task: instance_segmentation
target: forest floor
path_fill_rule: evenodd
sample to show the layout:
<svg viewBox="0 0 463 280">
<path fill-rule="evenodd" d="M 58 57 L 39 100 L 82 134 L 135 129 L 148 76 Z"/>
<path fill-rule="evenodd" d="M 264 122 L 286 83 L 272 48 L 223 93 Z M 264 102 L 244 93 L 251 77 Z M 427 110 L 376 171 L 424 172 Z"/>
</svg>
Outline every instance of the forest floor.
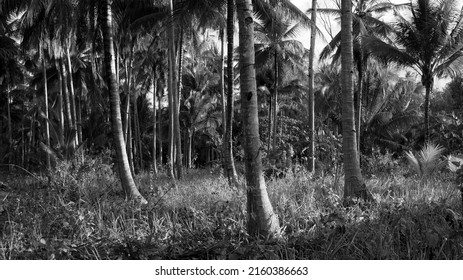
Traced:
<svg viewBox="0 0 463 280">
<path fill-rule="evenodd" d="M 452 174 L 440 173 L 434 179 L 422 182 L 412 176 L 404 176 L 400 166 L 390 175 L 367 176 L 367 184 L 376 200 L 374 204 L 359 203 L 345 208 L 342 202 L 342 178 L 329 173 L 314 179 L 304 171 L 291 172 L 283 178 L 267 180 L 270 198 L 280 221 L 282 232 L 280 239 L 266 240 L 254 238 L 246 234 L 246 192 L 242 189 L 229 187 L 219 168 L 188 170 L 185 178 L 174 187 L 164 175 L 154 178 L 152 173 L 141 173 L 135 177 L 141 192 L 149 202 L 147 206 L 139 207 L 125 200 L 118 179 L 111 166 L 97 158 L 78 166 L 68 163 L 60 163 L 52 174 L 31 176 L 19 170 L 0 173 L 0 259 L 463 259 L 463 222 L 460 193 L 454 183 Z"/>
</svg>

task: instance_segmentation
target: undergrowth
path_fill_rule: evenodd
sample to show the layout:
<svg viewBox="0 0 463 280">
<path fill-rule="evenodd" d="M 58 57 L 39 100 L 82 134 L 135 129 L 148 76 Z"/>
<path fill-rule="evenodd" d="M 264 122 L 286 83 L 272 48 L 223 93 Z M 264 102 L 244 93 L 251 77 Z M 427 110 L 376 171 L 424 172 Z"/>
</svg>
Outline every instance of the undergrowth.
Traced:
<svg viewBox="0 0 463 280">
<path fill-rule="evenodd" d="M 148 172 L 136 175 L 136 182 L 149 204 L 140 208 L 125 200 L 113 167 L 99 159 L 87 159 L 85 164 L 60 163 L 53 173 L 38 175 L 34 178 L 18 173 L 0 173 L 0 181 L 5 183 L 0 189 L 0 259 L 7 259 L 459 259 L 463 258 L 463 221 L 458 189 L 446 173 L 422 185 L 416 177 L 401 174 L 372 176 L 366 182 L 378 203 L 366 205 L 361 203 L 348 207 L 342 205 L 342 179 L 329 174 L 316 178 L 302 170 L 291 172 L 282 178 L 271 179 L 267 181 L 270 198 L 280 221 L 282 232 L 281 238 L 267 241 L 248 236 L 246 232 L 246 192 L 242 189 L 229 187 L 220 169 L 206 169 L 188 170 L 184 180 L 178 181 L 176 187 L 163 175 L 156 178 Z"/>
</svg>

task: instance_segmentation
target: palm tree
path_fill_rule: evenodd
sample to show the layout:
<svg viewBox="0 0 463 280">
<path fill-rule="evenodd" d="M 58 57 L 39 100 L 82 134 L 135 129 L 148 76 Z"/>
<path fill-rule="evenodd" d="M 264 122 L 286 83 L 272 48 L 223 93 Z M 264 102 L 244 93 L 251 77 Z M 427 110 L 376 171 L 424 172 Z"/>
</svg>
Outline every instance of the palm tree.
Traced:
<svg viewBox="0 0 463 280">
<path fill-rule="evenodd" d="M 313 173 L 315 170 L 315 150 L 314 139 L 315 133 L 314 128 L 315 130 L 314 123 L 314 80 L 315 80 L 313 66 L 314 62 L 315 44 L 316 28 L 311 28 L 310 48 L 309 57 L 309 93 L 308 91 L 309 97 L 309 129 L 309 150 L 308 148 L 309 155 L 308 170 Z M 317 5 L 317 0 L 312 0 L 312 14 L 311 18 L 314 25 L 316 25 Z"/>
<path fill-rule="evenodd" d="M 441 77 L 450 75 L 454 76 L 461 75 L 463 70 L 461 66 L 463 62 L 463 10 L 458 12 L 455 8 L 455 1 L 451 0 L 447 1 L 440 1 L 418 0 L 410 6 L 411 16 L 410 21 L 398 15 L 398 22 L 395 27 L 395 40 L 396 44 L 389 44 L 377 38 L 371 37 L 365 38 L 365 42 L 373 55 L 386 62 L 394 62 L 401 66 L 406 66 L 411 67 L 421 75 L 421 83 L 426 88 L 424 107 L 425 139 L 429 140 L 430 134 L 429 127 L 430 101 L 435 77 Z"/>
<path fill-rule="evenodd" d="M 139 192 L 133 179 L 130 169 L 123 136 L 120 106 L 120 99 L 118 91 L 118 85 L 116 80 L 113 36 L 112 19 L 112 10 L 111 8 L 112 0 L 105 0 L 103 9 L 104 21 L 103 31 L 104 45 L 104 58 L 106 73 L 106 79 L 110 95 L 111 115 L 111 119 L 114 141 L 116 148 L 116 153 L 122 187 L 124 190 L 127 197 L 135 200 L 145 205 L 147 202 Z"/>
<path fill-rule="evenodd" d="M 354 93 L 354 99 L 355 117 L 357 137 L 357 144 L 360 144 L 360 139 L 362 107 L 362 98 L 364 79 L 364 73 L 366 70 L 368 58 L 368 52 L 363 40 L 364 36 L 372 35 L 387 39 L 387 36 L 393 31 L 393 27 L 377 18 L 386 12 L 396 11 L 400 8 L 407 6 L 409 4 L 394 4 L 387 0 L 361 0 L 354 1 L 355 5 L 353 8 L 353 22 L 354 58 L 356 65 L 358 75 L 357 84 L 357 89 Z M 324 59 L 333 54 L 333 62 L 338 61 L 340 57 L 342 47 L 341 40 L 341 32 L 338 32 L 323 50 L 320 55 L 320 59 Z M 328 14 L 341 15 L 341 9 L 335 9 L 323 8 L 318 10 L 321 13 Z"/>
<path fill-rule="evenodd" d="M 422 86 L 414 80 L 416 79 L 408 75 L 402 78 L 397 75 L 396 69 L 391 66 L 386 67 L 379 63 L 371 60 L 365 75 L 365 90 L 369 93 L 364 100 L 364 112 L 362 122 L 364 124 L 361 132 L 363 136 L 361 145 L 363 154 L 371 154 L 373 147 L 387 148 L 396 151 L 404 149 L 409 139 L 406 135 L 419 121 L 422 117 L 419 108 L 424 98 L 421 93 L 424 91 Z"/>
<path fill-rule="evenodd" d="M 344 170 L 345 174 L 344 183 L 344 199 L 355 198 L 362 198 L 366 200 L 372 198 L 366 187 L 361 173 L 356 138 L 354 116 L 353 91 L 353 49 L 352 26 L 352 15 L 351 0 L 342 0 L 341 33 L 341 48 L 342 89 L 342 125 Z"/>
<path fill-rule="evenodd" d="M 304 52 L 304 48 L 301 42 L 295 39 L 297 33 L 299 32 L 303 25 L 299 23 L 294 24 L 287 20 L 282 20 L 283 13 L 276 13 L 281 17 L 274 17 L 264 18 L 264 25 L 256 25 L 260 32 L 258 42 L 255 46 L 256 50 L 256 65 L 262 65 L 273 61 L 274 80 L 273 89 L 271 100 L 271 115 L 269 127 L 269 141 L 268 147 L 272 142 L 271 148 L 276 149 L 276 140 L 278 100 L 278 91 L 282 78 L 281 70 L 284 63 L 296 67 L 300 65 L 300 57 Z"/>
<path fill-rule="evenodd" d="M 279 233 L 279 229 L 278 218 L 274 212 L 268 196 L 265 182 L 262 171 L 262 165 L 260 148 L 259 131 L 257 104 L 257 93 L 255 73 L 254 32 L 254 24 L 251 0 L 236 0 L 237 11 L 239 22 L 239 39 L 240 67 L 241 98 L 243 130 L 245 139 L 244 144 L 246 181 L 247 185 L 247 226 L 249 234 L 254 235 L 273 236 Z"/>
</svg>

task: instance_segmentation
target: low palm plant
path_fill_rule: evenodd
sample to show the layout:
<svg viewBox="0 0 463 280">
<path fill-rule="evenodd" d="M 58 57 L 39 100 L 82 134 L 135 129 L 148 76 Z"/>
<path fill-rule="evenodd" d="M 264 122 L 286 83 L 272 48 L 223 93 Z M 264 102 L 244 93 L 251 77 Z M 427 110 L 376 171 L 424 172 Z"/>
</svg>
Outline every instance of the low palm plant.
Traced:
<svg viewBox="0 0 463 280">
<path fill-rule="evenodd" d="M 442 155 L 444 148 L 440 145 L 428 142 L 424 146 L 420 151 L 415 154 L 410 151 L 405 152 L 405 155 L 408 161 L 409 165 L 418 175 L 422 181 L 427 181 L 434 173 L 445 165 L 447 161 L 442 159 Z"/>
</svg>

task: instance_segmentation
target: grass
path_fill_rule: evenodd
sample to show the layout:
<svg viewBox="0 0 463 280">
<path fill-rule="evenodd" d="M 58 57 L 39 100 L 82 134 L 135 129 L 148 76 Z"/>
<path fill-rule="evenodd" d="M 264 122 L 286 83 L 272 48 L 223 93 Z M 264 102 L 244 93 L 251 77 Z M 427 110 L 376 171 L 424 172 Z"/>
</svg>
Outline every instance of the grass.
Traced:
<svg viewBox="0 0 463 280">
<path fill-rule="evenodd" d="M 124 200 L 121 188 L 111 166 L 96 158 L 76 167 L 70 163 L 60 163 L 52 174 L 29 177 L 22 174 L 0 174 L 0 181 L 7 183 L 0 191 L 0 259 L 463 259 L 463 219 L 458 190 L 449 174 L 441 173 L 420 186 L 419 179 L 400 171 L 404 167 L 396 166 L 395 175 L 370 176 L 366 182 L 378 203 L 370 205 L 360 203 L 346 208 L 342 203 L 342 179 L 329 174 L 313 178 L 303 171 L 298 171 L 280 179 L 268 180 L 269 195 L 280 222 L 283 233 L 281 239 L 266 241 L 248 236 L 246 232 L 246 194 L 244 190 L 229 187 L 220 169 L 189 170 L 176 189 L 165 176 L 154 177 L 149 172 L 135 176 L 141 192 L 149 201 L 148 206 L 140 208 Z"/>
</svg>

